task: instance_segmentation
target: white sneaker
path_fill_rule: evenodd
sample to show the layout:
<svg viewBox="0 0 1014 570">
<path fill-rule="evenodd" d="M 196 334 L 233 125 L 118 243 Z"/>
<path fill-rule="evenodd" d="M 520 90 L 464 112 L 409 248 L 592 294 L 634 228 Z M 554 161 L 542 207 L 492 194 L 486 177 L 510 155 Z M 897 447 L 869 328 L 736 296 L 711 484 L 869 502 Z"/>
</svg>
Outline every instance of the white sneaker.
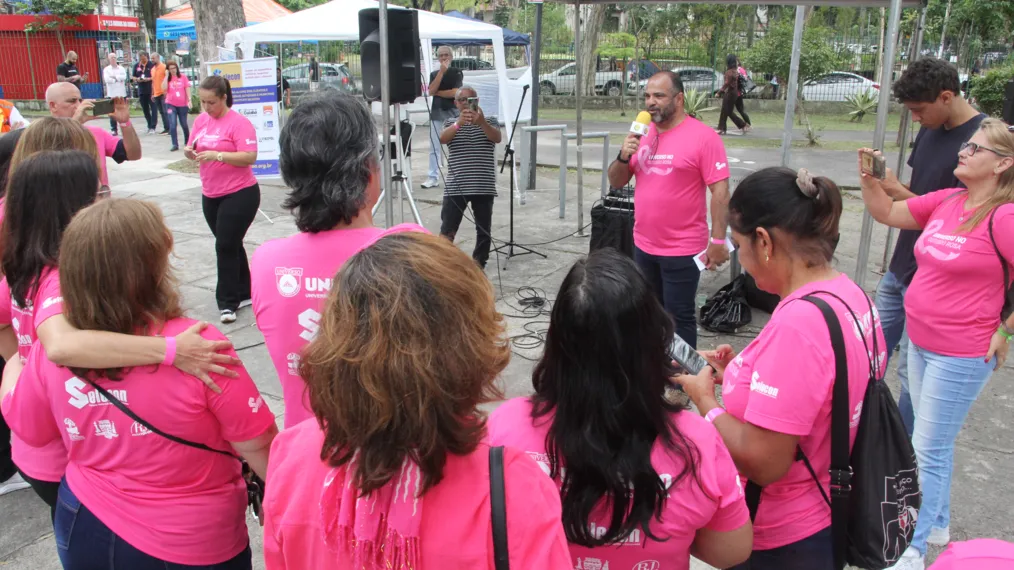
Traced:
<svg viewBox="0 0 1014 570">
<path fill-rule="evenodd" d="M 13 492 L 29 488 L 30 484 L 24 480 L 20 474 L 16 472 L 14 475 L 4 482 L 0 483 L 0 496 Z"/>
<path fill-rule="evenodd" d="M 247 299 L 245 300 L 240 302 L 237 309 L 241 309 L 247 307 L 252 306 L 252 301 L 251 299 Z"/>
<path fill-rule="evenodd" d="M 931 528 L 927 543 L 936 546 L 946 546 L 950 541 L 949 527 L 939 528 Z"/>
<path fill-rule="evenodd" d="M 909 546 L 895 565 L 891 566 L 886 570 L 925 570 L 924 556 L 913 547 Z"/>
<path fill-rule="evenodd" d="M 439 180 L 431 178 L 421 184 L 421 187 L 427 189 L 437 187 L 440 185 Z"/>
<path fill-rule="evenodd" d="M 236 322 L 237 318 L 235 311 L 226 309 L 220 311 L 220 321 L 225 324 Z"/>
</svg>

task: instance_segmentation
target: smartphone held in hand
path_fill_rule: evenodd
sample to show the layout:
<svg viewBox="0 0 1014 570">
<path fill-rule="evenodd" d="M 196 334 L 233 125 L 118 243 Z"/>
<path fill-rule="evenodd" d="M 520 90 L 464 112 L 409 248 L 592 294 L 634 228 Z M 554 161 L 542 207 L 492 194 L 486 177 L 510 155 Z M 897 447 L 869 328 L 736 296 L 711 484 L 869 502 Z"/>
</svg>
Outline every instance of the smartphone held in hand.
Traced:
<svg viewBox="0 0 1014 570">
<path fill-rule="evenodd" d="M 98 99 L 93 102 L 93 106 L 91 110 L 93 116 L 100 116 L 112 114 L 114 111 L 114 103 L 112 99 Z"/>
<path fill-rule="evenodd" d="M 468 108 L 473 112 L 478 112 L 478 97 L 469 97 L 467 100 Z"/>
<path fill-rule="evenodd" d="M 863 172 L 882 180 L 886 177 L 886 161 L 882 155 L 871 152 L 862 152 L 862 168 Z"/>
<path fill-rule="evenodd" d="M 708 363 L 699 353 L 680 337 L 674 333 L 672 342 L 669 347 L 667 355 L 687 373 L 693 375 L 697 375 Z"/>
</svg>

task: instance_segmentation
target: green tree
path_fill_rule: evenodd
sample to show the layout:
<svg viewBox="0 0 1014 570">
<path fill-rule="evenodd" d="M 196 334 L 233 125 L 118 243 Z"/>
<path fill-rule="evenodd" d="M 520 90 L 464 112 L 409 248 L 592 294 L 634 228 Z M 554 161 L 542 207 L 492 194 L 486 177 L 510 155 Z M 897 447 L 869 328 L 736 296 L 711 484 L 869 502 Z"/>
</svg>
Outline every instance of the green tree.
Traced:
<svg viewBox="0 0 1014 570">
<path fill-rule="evenodd" d="M 753 47 L 744 54 L 743 61 L 751 71 L 773 74 L 778 77 L 780 83 L 785 84 L 789 75 L 793 45 L 793 29 L 791 23 L 783 22 L 771 26 L 766 36 L 755 43 Z M 807 81 L 817 78 L 833 70 L 838 58 L 834 49 L 827 40 L 831 33 L 828 29 L 812 25 L 804 27 L 800 58 L 799 81 L 800 87 Z"/>
<path fill-rule="evenodd" d="M 542 27 L 544 48 L 550 48 L 562 46 L 569 46 L 573 41 L 573 33 L 566 19 L 565 4 L 553 2 L 543 4 L 543 22 Z M 523 33 L 534 34 L 536 9 L 534 5 L 525 4 L 520 9 L 515 30 Z"/>
<path fill-rule="evenodd" d="M 970 94 L 975 100 L 977 106 L 983 112 L 996 117 L 1001 115 L 1004 99 L 1006 84 L 1014 79 L 1014 65 L 991 70 L 981 77 L 973 78 L 970 82 Z"/>
<path fill-rule="evenodd" d="M 278 0 L 278 3 L 293 12 L 295 12 L 309 8 L 326 3 L 331 0 Z"/>
<path fill-rule="evenodd" d="M 81 26 L 74 18 L 80 15 L 93 14 L 101 0 L 30 0 L 16 5 L 19 13 L 36 15 L 36 19 L 25 27 L 27 32 L 48 31 L 56 31 L 62 54 L 66 52 L 62 35 L 63 29 Z M 43 12 L 48 12 L 52 17 L 47 17 Z"/>
</svg>

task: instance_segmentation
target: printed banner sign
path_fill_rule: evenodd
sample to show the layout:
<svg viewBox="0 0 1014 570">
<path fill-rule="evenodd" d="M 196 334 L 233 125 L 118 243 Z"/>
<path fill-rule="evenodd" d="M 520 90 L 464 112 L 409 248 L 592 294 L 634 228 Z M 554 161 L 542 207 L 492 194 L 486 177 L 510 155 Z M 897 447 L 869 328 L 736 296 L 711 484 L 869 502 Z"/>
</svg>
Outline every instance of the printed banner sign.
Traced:
<svg viewBox="0 0 1014 570">
<path fill-rule="evenodd" d="M 252 167 L 255 175 L 259 178 L 276 178 L 280 175 L 279 166 L 280 109 L 277 100 L 277 58 L 272 57 L 234 61 L 208 63 L 208 75 L 222 75 L 230 81 L 233 97 L 232 109 L 248 118 L 256 130 L 258 138 L 258 153 L 256 162 Z"/>
</svg>

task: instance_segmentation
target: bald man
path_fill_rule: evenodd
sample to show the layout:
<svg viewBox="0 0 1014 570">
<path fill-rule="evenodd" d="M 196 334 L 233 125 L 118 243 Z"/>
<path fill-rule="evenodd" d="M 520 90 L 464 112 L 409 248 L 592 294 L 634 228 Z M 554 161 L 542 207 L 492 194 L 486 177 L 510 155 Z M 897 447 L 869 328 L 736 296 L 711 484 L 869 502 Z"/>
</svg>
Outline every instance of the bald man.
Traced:
<svg viewBox="0 0 1014 570">
<path fill-rule="evenodd" d="M 70 82 L 59 82 L 50 85 L 46 91 L 46 100 L 52 117 L 74 119 L 83 124 L 94 135 L 100 154 L 112 159 L 118 164 L 128 161 L 135 161 L 140 159 L 142 155 L 141 144 L 137 134 L 130 120 L 129 104 L 125 98 L 114 98 L 114 112 L 108 116 L 115 120 L 124 138 L 116 137 L 101 127 L 85 124 L 90 121 L 102 117 L 94 117 L 90 111 L 95 106 L 92 100 L 82 100 L 79 89 Z M 101 176 L 102 185 L 108 186 L 108 178 L 104 161 Z"/>
<path fill-rule="evenodd" d="M 88 75 L 87 71 L 82 77 L 77 68 L 78 54 L 73 51 L 69 51 L 66 56 L 65 61 L 57 66 L 57 82 L 69 82 L 79 88 L 87 81 Z"/>
</svg>

